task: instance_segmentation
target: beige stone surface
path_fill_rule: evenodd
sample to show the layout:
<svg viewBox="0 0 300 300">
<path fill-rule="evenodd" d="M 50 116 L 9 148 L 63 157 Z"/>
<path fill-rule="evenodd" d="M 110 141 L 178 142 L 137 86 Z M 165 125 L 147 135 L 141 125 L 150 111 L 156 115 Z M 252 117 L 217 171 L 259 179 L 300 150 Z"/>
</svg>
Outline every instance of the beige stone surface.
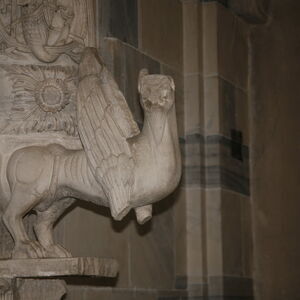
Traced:
<svg viewBox="0 0 300 300">
<path fill-rule="evenodd" d="M 252 62 L 251 87 L 253 91 L 251 102 L 252 160 L 252 193 L 254 232 L 254 260 L 256 295 L 257 300 L 275 300 L 296 299 L 300 297 L 300 273 L 299 262 L 300 258 L 299 225 L 300 196 L 299 173 L 299 142 L 300 138 L 299 123 L 299 51 L 299 18 L 300 2 L 292 0 L 285 1 L 275 0 L 271 2 L 270 13 L 272 19 L 268 25 L 254 27 L 251 34 Z"/>
<path fill-rule="evenodd" d="M 221 207 L 222 203 L 221 194 L 221 189 L 209 189 L 206 193 L 205 197 L 206 217 L 206 235 L 207 239 L 206 244 L 206 250 L 207 276 L 223 276 L 223 266 L 222 233 L 222 214 Z"/>
<path fill-rule="evenodd" d="M 231 82 L 236 86 L 245 90 L 247 89 L 248 81 L 248 45 L 249 25 L 247 24 L 234 14 L 228 9 L 221 5 L 218 5 L 218 22 L 217 20 L 218 28 L 217 36 L 218 44 L 218 72 L 220 76 Z"/>
<path fill-rule="evenodd" d="M 226 80 L 219 78 L 219 91 L 220 99 L 219 97 L 220 113 L 220 133 L 226 137 L 231 138 L 231 130 L 233 129 L 242 132 L 243 136 L 243 144 L 248 146 L 250 145 L 249 130 L 249 110 L 248 95 L 245 91 L 241 89 L 236 87 Z"/>
<path fill-rule="evenodd" d="M 195 131 L 199 131 L 203 130 L 203 116 L 204 92 L 203 79 L 202 75 L 198 74 L 190 74 L 184 76 L 183 81 L 184 79 L 184 122 L 183 120 L 184 128 L 184 133 L 187 134 L 195 133 Z"/>
<path fill-rule="evenodd" d="M 67 293 L 67 289 L 64 281 L 60 280 L 49 280 L 45 279 L 43 280 L 27 279 L 23 280 L 18 280 L 17 284 L 18 290 L 15 294 L 13 299 L 24 300 L 37 300 L 44 299 L 55 300 L 59 300 L 63 298 Z"/>
<path fill-rule="evenodd" d="M 112 300 L 157 300 L 157 293 L 155 290 L 145 289 L 131 289 L 111 288 L 89 287 L 85 287 L 83 288 L 75 288 L 67 294 L 69 295 L 65 299 L 72 300 Z"/>
<path fill-rule="evenodd" d="M 203 70 L 204 76 L 214 76 L 218 75 L 232 83 L 233 85 L 246 90 L 248 82 L 248 39 L 249 25 L 247 24 L 222 5 L 216 2 L 209 2 L 203 5 L 203 49 L 204 47 L 203 60 L 204 65 Z"/>
<path fill-rule="evenodd" d="M 231 130 L 241 131 L 243 135 L 243 144 L 249 146 L 250 141 L 249 138 L 249 111 L 248 94 L 243 90 L 234 86 L 234 85 L 218 76 L 211 77 L 204 77 L 204 129 L 207 135 L 214 135 L 219 134 L 231 139 Z"/>
<path fill-rule="evenodd" d="M 238 278 L 251 278 L 252 274 L 252 241 L 250 201 L 249 197 L 244 196 L 238 193 L 222 189 L 210 189 L 206 191 L 205 203 L 206 211 L 206 236 L 207 240 L 206 244 L 207 250 L 207 268 L 208 276 L 230 276 Z"/>
<path fill-rule="evenodd" d="M 200 187 L 196 188 L 190 188 L 185 189 L 186 197 L 186 208 L 187 214 L 186 218 L 187 220 L 186 224 L 187 228 L 187 236 L 186 240 L 187 244 L 187 262 L 188 284 L 191 285 L 196 285 L 203 281 L 205 276 L 205 261 L 206 257 L 205 244 L 206 244 L 205 237 L 205 223 L 204 218 L 205 212 L 203 211 L 204 191 Z"/>
<path fill-rule="evenodd" d="M 215 76 L 218 72 L 219 65 L 218 64 L 218 29 L 219 31 L 218 24 L 218 3 L 214 2 L 203 3 L 203 63 L 203 76 Z"/>
<path fill-rule="evenodd" d="M 244 197 L 236 193 L 224 190 L 223 190 L 221 194 L 222 200 L 221 208 L 222 212 L 222 245 L 223 267 L 223 271 L 224 275 L 228 276 L 232 276 L 241 277 L 244 275 L 243 264 L 243 248 L 242 241 L 243 231 L 244 227 L 242 226 L 243 222 L 242 217 L 242 208 Z"/>
<path fill-rule="evenodd" d="M 204 130 L 207 135 L 211 135 L 220 134 L 221 129 L 220 120 L 220 93 L 219 82 L 218 77 L 215 76 L 211 77 L 204 77 L 204 112 L 203 116 L 204 120 Z"/>
<path fill-rule="evenodd" d="M 175 259 L 175 273 L 177 277 L 181 276 L 182 277 L 186 276 L 187 270 L 187 228 L 186 224 L 187 220 L 186 205 L 186 189 L 181 187 L 176 191 L 176 200 L 174 206 L 174 230 L 176 233 L 174 237 Z"/>
<path fill-rule="evenodd" d="M 52 277 L 75 276 L 87 276 L 110 277 L 116 277 L 118 273 L 118 264 L 116 260 L 112 259 L 96 258 L 87 257 L 85 258 L 75 258 L 53 259 L 41 259 L 9 260 L 0 260 L 0 278 L 25 278 Z"/>
<path fill-rule="evenodd" d="M 76 92 L 77 105 L 74 109 L 74 118 L 65 133 L 73 136 L 75 145 L 82 143 L 83 149 L 71 150 L 71 146 L 65 147 L 65 141 L 61 135 L 55 139 L 49 134 L 45 133 L 44 140 L 40 138 L 37 131 L 34 137 L 36 144 L 32 144 L 31 136 L 25 133 L 30 130 L 35 131 L 32 121 L 21 122 L 17 131 L 8 123 L 4 130 L 12 144 L 2 143 L 2 147 L 7 147 L 2 183 L 6 190 L 2 205 L 4 222 L 15 241 L 14 258 L 71 257 L 67 250 L 54 243 L 52 233 L 53 224 L 66 208 L 73 204 L 74 199 L 84 199 L 98 205 L 108 206 L 114 219 L 120 220 L 132 209 L 136 208 L 137 220 L 141 224 L 152 217 L 152 210 L 145 207 L 164 198 L 175 189 L 180 179 L 181 171 L 180 155 L 176 121 L 174 93 L 175 87 L 173 78 L 163 75 L 149 75 L 147 70 L 141 70 L 139 80 L 139 90 L 145 117 L 144 127 L 140 133 L 123 96 L 110 73 L 103 64 L 94 48 L 85 48 L 79 68 L 79 86 Z M 59 113 L 68 103 L 70 97 L 62 80 L 51 77 L 44 82 L 41 74 L 57 74 L 61 70 L 45 68 L 13 66 L 8 68 L 15 81 L 14 88 L 18 85 L 25 89 L 24 84 L 34 89 L 35 77 L 42 78 L 38 85 L 38 91 L 31 92 L 31 99 L 42 113 Z M 38 215 L 35 227 L 38 242 L 31 241 L 23 228 L 22 219 L 33 208 Z M 53 131 L 60 131 L 60 126 L 63 122 L 63 115 L 58 115 L 62 122 L 50 120 L 40 122 L 43 130 L 47 131 L 45 123 L 53 121 Z M 60 95 L 59 102 L 53 104 L 56 94 Z M 18 141 L 12 134 L 22 134 Z M 160 166 L 160 176 L 154 176 Z M 23 96 L 22 89 L 16 101 Z M 73 69 L 71 78 L 77 75 Z M 28 76 L 27 82 L 21 79 Z M 90 90 L 98 91 L 91 94 Z M 116 94 L 116 99 L 110 96 Z M 60 145 L 54 143 L 60 140 Z"/>
<path fill-rule="evenodd" d="M 61 220 L 56 229 L 56 235 L 60 243 L 66 248 L 70 250 L 75 257 L 88 256 L 112 257 L 118 261 L 120 270 L 117 282 L 117 287 L 127 287 L 130 283 L 130 270 L 129 249 L 128 245 L 129 237 L 128 218 L 121 222 L 112 221 L 109 216 L 109 211 L 104 209 L 88 206 L 84 208 L 77 207 L 69 213 Z M 78 237 L 84 237 L 84 242 L 78 242 Z M 96 228 L 96 230 L 91 230 L 91 228 Z"/>
<path fill-rule="evenodd" d="M 178 0 L 142 0 L 140 3 L 140 10 L 139 14 L 140 38 L 141 50 L 165 64 L 169 65 L 177 70 L 182 70 L 183 58 L 183 49 L 178 45 L 182 45 L 183 34 L 182 23 L 183 14 L 182 11 L 182 2 Z"/>
<path fill-rule="evenodd" d="M 175 253 L 174 246 L 174 240 L 176 233 L 174 230 L 173 205 L 174 201 L 173 197 L 168 197 L 168 198 L 154 206 L 155 217 L 153 221 L 141 228 L 138 227 L 132 222 L 130 230 L 129 248 L 130 254 L 129 258 L 131 263 L 131 285 L 136 288 L 155 289 L 173 289 L 175 271 L 174 266 Z"/>
<path fill-rule="evenodd" d="M 189 74 L 193 74 L 202 73 L 202 54 L 201 56 L 202 48 L 202 4 L 196 1 L 183 1 L 182 5 L 183 21 L 183 72 L 185 75 Z"/>
<path fill-rule="evenodd" d="M 95 24 L 95 1 L 90 0 L 62 1 L 62 6 L 48 5 L 50 1 L 41 1 L 40 6 L 34 1 L 12 1 L 14 5 L 1 7 L 0 32 L 6 42 L 0 55 L 0 85 L 2 89 L 0 100 L 0 132 L 3 138 L 0 144 L 1 174 L 1 213 L 6 227 L 16 243 L 11 256 L 19 260 L 0 260 L 0 276 L 5 277 L 34 277 L 87 276 L 116 278 L 118 269 L 116 260 L 88 258 L 92 255 L 116 258 L 120 264 L 121 276 L 108 283 L 127 288 L 134 286 L 172 288 L 174 281 L 174 232 L 169 233 L 173 226 L 173 212 L 169 203 L 157 209 L 157 224 L 153 226 L 153 231 L 146 239 L 147 226 L 137 229 L 132 221 L 133 213 L 120 223 L 110 220 L 110 211 L 115 219 L 121 220 L 132 208 L 136 215 L 138 223 L 143 224 L 152 217 L 152 203 L 167 197 L 175 188 L 180 179 L 181 167 L 175 108 L 175 85 L 171 76 L 159 75 L 161 65 L 143 54 L 137 55 L 137 51 L 127 47 L 119 57 L 115 55 L 120 49 L 112 48 L 115 58 L 108 60 L 109 67 L 118 74 L 119 87 L 93 47 L 96 43 Z M 136 298 L 154 299 L 156 292 L 126 290 L 102 291 L 83 289 L 73 299 L 98 299 L 99 295 L 115 300 Z M 42 299 L 60 297 L 59 285 L 52 282 L 25 281 L 22 287 L 22 299 Z M 177 59 L 182 50 L 178 48 L 179 52 L 175 53 L 167 51 L 158 59 L 175 68 L 182 68 L 182 58 Z M 134 114 L 140 115 L 139 125 L 145 115 L 144 126 L 140 133 L 121 90 L 134 97 L 131 102 Z M 11 241 L 3 230 L 2 241 L 6 245 L 1 254 L 10 256 Z M 161 42 L 168 38 L 175 45 L 182 34 L 174 29 L 174 35 L 162 35 Z M 69 211 L 73 211 L 56 227 L 55 238 L 67 248 L 54 242 L 53 225 Z M 23 227 L 23 218 L 31 211 L 36 212 L 27 226 Z M 72 285 L 87 283 L 86 279 L 78 278 L 67 281 Z M 181 2 L 172 14 L 181 21 Z M 74 209 L 75 199 L 88 200 L 81 207 Z M 66 248 L 70 249 L 78 256 L 87 256 L 87 258 L 71 258 L 71 253 Z M 40 289 L 30 296 L 30 288 L 41 285 Z M 153 75 L 144 70 L 138 75 L 141 68 L 148 66 Z M 46 292 L 47 288 L 56 291 L 56 295 Z M 121 63 L 125 54 L 127 59 L 125 65 Z M 156 276 L 164 263 L 166 268 Z M 124 81 L 124 69 L 129 74 Z M 101 205 L 111 209 L 99 209 Z"/>
</svg>

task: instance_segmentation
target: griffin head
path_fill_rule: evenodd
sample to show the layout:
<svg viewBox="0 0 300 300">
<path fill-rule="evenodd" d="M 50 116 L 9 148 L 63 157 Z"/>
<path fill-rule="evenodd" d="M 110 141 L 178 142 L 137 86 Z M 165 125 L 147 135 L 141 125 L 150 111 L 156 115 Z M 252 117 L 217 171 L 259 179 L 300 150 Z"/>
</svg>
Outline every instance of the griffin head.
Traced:
<svg viewBox="0 0 300 300">
<path fill-rule="evenodd" d="M 145 112 L 151 112 L 157 110 L 169 111 L 174 104 L 174 97 L 175 85 L 173 80 L 170 76 L 162 75 L 149 75 L 148 70 L 144 69 L 140 71 L 139 80 L 139 84 L 138 89 L 141 96 L 141 104 Z"/>
</svg>

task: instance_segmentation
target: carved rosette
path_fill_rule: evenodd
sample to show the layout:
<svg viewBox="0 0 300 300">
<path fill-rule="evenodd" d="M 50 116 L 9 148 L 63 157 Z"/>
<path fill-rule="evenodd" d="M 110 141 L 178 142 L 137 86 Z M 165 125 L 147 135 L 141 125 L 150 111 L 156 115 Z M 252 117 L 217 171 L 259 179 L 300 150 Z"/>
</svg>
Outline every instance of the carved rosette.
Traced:
<svg viewBox="0 0 300 300">
<path fill-rule="evenodd" d="M 67 67 L 53 66 L 49 67 L 37 66 L 26 66 L 14 65 L 9 67 L 1 66 L 6 70 L 9 77 L 12 82 L 13 102 L 8 125 L 2 131 L 3 134 L 19 134 L 43 132 L 64 132 L 71 136 L 77 136 L 76 113 L 76 97 L 77 69 L 73 67 Z"/>
<path fill-rule="evenodd" d="M 57 113 L 64 109 L 69 103 L 70 95 L 68 88 L 64 81 L 61 79 L 48 78 L 46 80 L 39 82 L 35 90 L 35 97 L 36 101 L 40 108 L 45 112 Z"/>
</svg>

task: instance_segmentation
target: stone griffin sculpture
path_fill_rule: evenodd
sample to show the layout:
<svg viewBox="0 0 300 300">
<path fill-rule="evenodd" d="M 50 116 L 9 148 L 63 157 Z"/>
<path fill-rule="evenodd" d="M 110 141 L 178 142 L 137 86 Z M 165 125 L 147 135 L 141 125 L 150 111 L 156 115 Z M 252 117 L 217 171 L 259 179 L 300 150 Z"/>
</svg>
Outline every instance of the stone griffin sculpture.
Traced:
<svg viewBox="0 0 300 300">
<path fill-rule="evenodd" d="M 152 203 L 159 201 L 171 193 L 177 187 L 181 173 L 181 164 L 174 103 L 174 82 L 169 76 L 159 75 L 149 75 L 145 69 L 140 72 L 139 83 L 139 91 L 145 118 L 143 127 L 140 131 L 132 116 L 124 97 L 120 91 L 112 76 L 105 67 L 94 48 L 85 48 L 79 67 L 79 84 L 77 92 L 77 117 L 79 137 L 83 146 L 83 150 L 70 150 L 55 143 L 48 146 L 27 146 L 13 152 L 6 165 L 2 165 L 1 174 L 6 174 L 0 185 L 0 206 L 3 221 L 14 239 L 15 245 L 12 256 L 18 259 L 26 258 L 71 257 L 70 253 L 60 245 L 53 243 L 53 225 L 66 209 L 77 199 L 109 207 L 114 219 L 121 220 L 131 209 L 135 210 L 138 222 L 143 223 L 151 218 Z M 36 211 L 37 219 L 34 229 L 38 240 L 30 240 L 24 226 L 22 218 L 31 210 Z M 4 189 L 5 181 L 10 188 Z"/>
</svg>

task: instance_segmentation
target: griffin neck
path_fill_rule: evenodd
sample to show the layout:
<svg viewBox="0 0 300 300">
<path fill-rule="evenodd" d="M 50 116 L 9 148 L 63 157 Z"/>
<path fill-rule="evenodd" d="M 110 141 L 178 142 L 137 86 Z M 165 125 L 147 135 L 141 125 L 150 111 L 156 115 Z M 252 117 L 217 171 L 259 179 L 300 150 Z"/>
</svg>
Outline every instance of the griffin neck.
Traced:
<svg viewBox="0 0 300 300">
<path fill-rule="evenodd" d="M 175 107 L 172 107 L 168 113 L 154 115 L 153 111 L 145 114 L 144 126 L 141 134 L 136 140 L 134 144 L 136 155 L 136 164 L 135 181 L 133 195 L 133 206 L 140 206 L 149 204 L 158 201 L 162 199 L 175 189 L 180 178 L 181 170 L 180 151 L 177 131 L 175 111 Z"/>
<path fill-rule="evenodd" d="M 169 130 L 168 121 L 168 113 L 158 110 L 156 111 L 148 112 L 145 113 L 144 126 L 142 132 L 143 135 L 146 136 L 150 144 L 158 148 L 161 144 L 166 131 Z"/>
</svg>

